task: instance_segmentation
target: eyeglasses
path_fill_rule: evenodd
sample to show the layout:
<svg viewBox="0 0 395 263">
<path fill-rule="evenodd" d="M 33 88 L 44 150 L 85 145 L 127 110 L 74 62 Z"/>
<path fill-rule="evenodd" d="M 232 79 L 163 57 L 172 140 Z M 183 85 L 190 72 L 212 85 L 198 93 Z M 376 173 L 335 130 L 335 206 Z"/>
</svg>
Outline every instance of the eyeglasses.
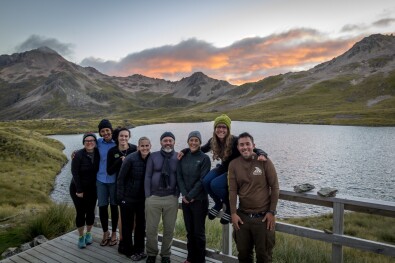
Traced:
<svg viewBox="0 0 395 263">
<path fill-rule="evenodd" d="M 218 125 L 217 124 L 216 129 L 227 129 L 227 126 L 225 125 Z"/>
<path fill-rule="evenodd" d="M 86 142 L 91 143 L 96 141 L 94 140 L 84 140 L 84 142 Z"/>
</svg>

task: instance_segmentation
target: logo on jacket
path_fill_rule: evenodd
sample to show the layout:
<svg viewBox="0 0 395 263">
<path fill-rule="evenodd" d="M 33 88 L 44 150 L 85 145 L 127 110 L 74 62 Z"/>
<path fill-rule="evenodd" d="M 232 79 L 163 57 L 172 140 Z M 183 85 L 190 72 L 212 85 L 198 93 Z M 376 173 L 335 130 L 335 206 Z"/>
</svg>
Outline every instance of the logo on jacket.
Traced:
<svg viewBox="0 0 395 263">
<path fill-rule="evenodd" d="M 253 175 L 262 175 L 262 171 L 259 167 L 255 167 L 255 170 L 253 171 Z"/>
</svg>

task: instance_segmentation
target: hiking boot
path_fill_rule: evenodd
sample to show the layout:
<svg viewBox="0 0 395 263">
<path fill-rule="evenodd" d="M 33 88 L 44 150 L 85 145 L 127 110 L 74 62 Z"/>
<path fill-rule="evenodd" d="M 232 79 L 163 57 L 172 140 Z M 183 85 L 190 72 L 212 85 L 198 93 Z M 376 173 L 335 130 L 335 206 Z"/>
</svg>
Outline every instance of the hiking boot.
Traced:
<svg viewBox="0 0 395 263">
<path fill-rule="evenodd" d="M 80 236 L 78 240 L 78 247 L 81 248 L 81 249 L 86 247 L 85 238 L 84 234 L 83 236 Z"/>
<path fill-rule="evenodd" d="M 146 262 L 147 263 L 155 263 L 156 261 L 156 256 L 148 256 Z"/>
<path fill-rule="evenodd" d="M 85 244 L 88 245 L 92 244 L 93 242 L 93 238 L 91 232 L 86 232 L 85 237 Z"/>
<path fill-rule="evenodd" d="M 141 253 L 135 253 L 135 254 L 131 256 L 132 261 L 139 261 L 147 257 L 147 255 L 143 252 L 139 252 Z"/>
</svg>

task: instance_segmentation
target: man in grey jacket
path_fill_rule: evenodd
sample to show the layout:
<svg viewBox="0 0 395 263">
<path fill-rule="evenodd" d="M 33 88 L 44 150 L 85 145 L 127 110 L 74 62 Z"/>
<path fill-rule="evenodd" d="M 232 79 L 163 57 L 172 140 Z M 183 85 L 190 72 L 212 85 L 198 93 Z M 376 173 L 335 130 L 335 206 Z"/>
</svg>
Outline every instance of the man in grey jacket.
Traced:
<svg viewBox="0 0 395 263">
<path fill-rule="evenodd" d="M 172 132 L 165 132 L 160 136 L 161 150 L 151 154 L 147 162 L 144 184 L 146 200 L 145 204 L 146 212 L 146 239 L 147 237 L 146 248 L 148 256 L 146 263 L 155 263 L 157 255 L 159 251 L 158 246 L 158 227 L 161 216 L 163 220 L 163 237 L 161 250 L 160 254 L 162 258 L 160 262 L 165 263 L 170 262 L 171 248 L 173 236 L 178 209 L 178 201 L 179 191 L 177 187 L 177 162 L 178 164 L 177 153 L 174 151 L 175 137 Z"/>
</svg>

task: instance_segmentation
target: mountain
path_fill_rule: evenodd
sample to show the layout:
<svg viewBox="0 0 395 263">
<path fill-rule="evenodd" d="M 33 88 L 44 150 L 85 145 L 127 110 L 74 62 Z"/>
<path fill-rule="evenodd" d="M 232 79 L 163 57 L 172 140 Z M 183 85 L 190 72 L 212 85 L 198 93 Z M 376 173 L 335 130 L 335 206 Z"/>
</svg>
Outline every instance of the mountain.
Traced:
<svg viewBox="0 0 395 263">
<path fill-rule="evenodd" d="M 142 110 L 160 106 L 187 106 L 198 102 L 214 100 L 219 96 L 236 87 L 227 82 L 213 79 L 200 72 L 176 82 L 172 82 L 161 79 L 150 78 L 140 75 L 134 75 L 126 77 L 112 77 L 105 75 L 90 67 L 82 67 L 68 61 L 51 49 L 45 47 L 21 53 L 0 56 L 0 91 L 4 94 L 0 100 L 0 120 L 64 117 L 88 117 L 94 115 L 106 115 L 110 112 L 124 112 L 132 110 Z"/>
<path fill-rule="evenodd" d="M 123 77 L 114 77 L 105 75 L 90 67 L 82 67 L 66 60 L 54 51 L 46 47 L 21 53 L 0 56 L 0 91 L 3 95 L 0 99 L 0 120 L 67 117 L 67 118 L 113 116 L 142 117 L 155 115 L 159 117 L 166 113 L 189 120 L 193 116 L 212 116 L 220 112 L 226 112 L 236 119 L 284 122 L 312 123 L 359 124 L 395 125 L 395 36 L 375 34 L 363 39 L 343 54 L 306 71 L 294 72 L 268 77 L 259 81 L 238 86 L 232 85 L 225 81 L 213 79 L 200 72 L 194 73 L 190 76 L 175 82 L 138 75 Z"/>
</svg>

